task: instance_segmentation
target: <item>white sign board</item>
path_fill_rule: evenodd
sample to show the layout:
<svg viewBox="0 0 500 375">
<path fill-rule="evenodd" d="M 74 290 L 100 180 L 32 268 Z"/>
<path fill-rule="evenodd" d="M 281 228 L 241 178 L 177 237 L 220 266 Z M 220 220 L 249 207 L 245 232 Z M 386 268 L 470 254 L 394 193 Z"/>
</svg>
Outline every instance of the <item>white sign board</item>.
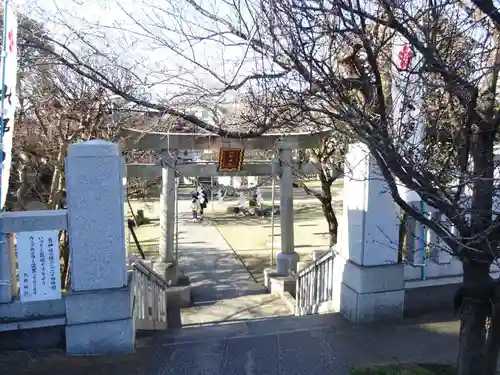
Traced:
<svg viewBox="0 0 500 375">
<path fill-rule="evenodd" d="M 0 74 L 4 74 L 3 79 L 3 87 L 0 87 L 0 91 L 4 90 L 3 113 L 3 151 L 3 155 L 0 155 L 0 162 L 2 162 L 0 209 L 4 207 L 7 196 L 12 158 L 12 151 L 14 127 L 14 119 L 17 102 L 16 92 L 17 80 L 17 34 L 18 30 L 17 17 L 13 10 L 13 6 L 9 3 L 4 15 L 4 19 L 6 38 L 4 42 L 6 45 L 1 47 L 5 50 L 6 55 L 5 60 L 5 68 L 0 66 Z"/>
<path fill-rule="evenodd" d="M 21 302 L 25 302 L 60 299 L 61 297 L 61 276 L 59 258 L 60 251 L 59 250 L 58 231 L 34 231 L 26 232 L 16 233 L 19 274 L 20 294 Z"/>
</svg>

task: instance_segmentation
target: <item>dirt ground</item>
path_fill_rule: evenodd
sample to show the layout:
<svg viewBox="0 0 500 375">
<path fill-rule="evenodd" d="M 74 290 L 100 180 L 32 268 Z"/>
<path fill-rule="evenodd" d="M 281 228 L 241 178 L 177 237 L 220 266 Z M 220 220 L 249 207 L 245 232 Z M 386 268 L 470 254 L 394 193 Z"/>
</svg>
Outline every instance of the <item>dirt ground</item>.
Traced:
<svg viewBox="0 0 500 375">
<path fill-rule="evenodd" d="M 281 236 L 279 216 L 275 218 L 274 229 L 274 237 L 272 236 L 272 224 L 270 218 L 237 217 L 223 213 L 212 218 L 219 231 L 244 263 L 257 281 L 263 282 L 263 270 L 273 265 L 276 254 L 281 251 L 280 234 Z M 299 255 L 301 260 L 307 262 L 311 261 L 311 255 L 314 250 L 327 250 L 329 241 L 328 227 L 323 215 L 319 201 L 314 198 L 311 199 L 303 199 L 294 202 L 294 228 L 295 250 Z M 274 238 L 274 247 L 270 241 Z"/>
<path fill-rule="evenodd" d="M 142 249 L 148 258 L 155 257 L 158 253 L 158 247 L 160 230 L 159 225 L 160 224 L 159 219 L 160 214 L 159 207 L 159 199 L 152 199 L 150 200 L 131 200 L 132 209 L 136 212 L 140 209 L 144 210 L 144 215 L 150 222 L 134 229 Z M 127 246 L 130 252 L 138 253 L 134 240 L 129 230 L 127 230 Z M 127 218 L 132 218 L 128 205 L 126 203 L 125 210 Z"/>
</svg>

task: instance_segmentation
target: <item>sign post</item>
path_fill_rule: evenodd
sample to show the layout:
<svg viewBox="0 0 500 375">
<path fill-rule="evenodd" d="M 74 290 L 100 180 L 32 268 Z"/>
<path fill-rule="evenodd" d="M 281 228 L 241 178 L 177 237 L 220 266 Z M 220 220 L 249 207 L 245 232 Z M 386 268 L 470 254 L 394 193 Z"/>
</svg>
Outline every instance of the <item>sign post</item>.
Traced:
<svg viewBox="0 0 500 375">
<path fill-rule="evenodd" d="M 11 169 L 14 118 L 16 106 L 17 64 L 17 17 L 13 10 L 9 0 L 3 0 L 3 32 L 2 45 L 0 57 L 1 70 L 0 83 L 0 183 L 0 211 L 4 209 L 9 187 L 10 167 Z M 10 302 L 17 287 L 14 283 L 16 276 L 14 270 L 15 264 L 13 246 L 13 238 L 4 233 L 0 233 L 0 302 Z"/>
<path fill-rule="evenodd" d="M 14 124 L 14 119 L 17 102 L 16 90 L 17 82 L 17 32 L 18 28 L 17 19 L 9 0 L 4 0 L 3 31 L 3 38 L 1 58 L 1 78 L 0 121 L 0 148 L 2 164 L 0 170 L 0 209 L 4 208 L 8 191 L 10 172 L 12 157 L 12 151 Z"/>
</svg>

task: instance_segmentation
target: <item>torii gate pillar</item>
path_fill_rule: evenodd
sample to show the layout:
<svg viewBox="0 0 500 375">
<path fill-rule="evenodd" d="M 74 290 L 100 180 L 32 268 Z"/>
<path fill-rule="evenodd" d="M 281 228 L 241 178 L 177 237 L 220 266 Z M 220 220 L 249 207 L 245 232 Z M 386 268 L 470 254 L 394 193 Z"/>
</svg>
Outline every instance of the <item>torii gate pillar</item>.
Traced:
<svg viewBox="0 0 500 375">
<path fill-rule="evenodd" d="M 280 173 L 280 213 L 281 235 L 281 252 L 276 255 L 276 270 L 279 275 L 289 275 L 290 270 L 297 271 L 297 264 L 299 260 L 299 254 L 295 252 L 294 247 L 293 190 L 292 149 L 287 148 L 279 149 Z"/>
<path fill-rule="evenodd" d="M 162 170 L 162 183 L 160 199 L 160 226 L 159 249 L 158 259 L 155 260 L 153 268 L 156 272 L 165 277 L 167 281 L 171 280 L 173 285 L 177 284 L 178 272 L 176 265 L 176 259 L 174 250 L 175 224 L 175 219 L 176 215 L 175 208 L 175 173 L 176 175 L 175 166 L 176 152 L 171 150 L 162 153 L 162 159 L 164 163 Z"/>
</svg>

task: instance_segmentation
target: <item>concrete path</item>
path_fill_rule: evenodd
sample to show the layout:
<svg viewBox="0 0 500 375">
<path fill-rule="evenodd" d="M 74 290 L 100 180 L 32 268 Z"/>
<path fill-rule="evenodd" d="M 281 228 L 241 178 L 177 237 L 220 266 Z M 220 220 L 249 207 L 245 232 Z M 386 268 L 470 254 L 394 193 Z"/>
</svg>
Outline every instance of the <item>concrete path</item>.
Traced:
<svg viewBox="0 0 500 375">
<path fill-rule="evenodd" d="M 427 323 L 423 324 L 402 322 L 383 325 L 363 327 L 351 325 L 338 316 L 324 316 L 288 317 L 204 327 L 183 328 L 177 333 L 158 333 L 139 338 L 136 354 L 95 357 L 66 357 L 62 352 L 18 353 L 0 353 L 0 367 L 4 375 L 89 375 L 107 375 L 111 374 L 132 375 L 310 375 L 349 375 L 350 367 L 398 362 L 454 363 L 457 354 L 458 326 L 457 322 Z"/>
<path fill-rule="evenodd" d="M 208 217 L 202 223 L 192 223 L 185 201 L 179 205 L 179 260 L 185 274 L 190 277 L 194 306 L 181 310 L 182 325 L 194 325 L 208 323 L 292 315 L 290 311 L 279 297 L 269 295 L 263 286 L 256 282 L 217 229 L 210 221 Z"/>
</svg>

